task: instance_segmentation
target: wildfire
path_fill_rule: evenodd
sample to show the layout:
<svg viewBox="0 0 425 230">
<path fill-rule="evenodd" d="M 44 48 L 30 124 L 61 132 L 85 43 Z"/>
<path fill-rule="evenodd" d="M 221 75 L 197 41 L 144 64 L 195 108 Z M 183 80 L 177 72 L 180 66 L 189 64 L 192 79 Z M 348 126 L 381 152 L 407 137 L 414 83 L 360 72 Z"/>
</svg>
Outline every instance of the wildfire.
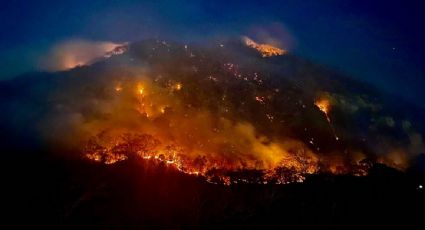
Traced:
<svg viewBox="0 0 425 230">
<path fill-rule="evenodd" d="M 141 84 L 139 84 L 137 88 L 137 90 L 138 94 L 143 96 L 145 91 L 144 86 Z"/>
<path fill-rule="evenodd" d="M 184 148 L 173 145 L 164 145 L 157 139 L 151 135 L 143 134 L 124 134 L 117 138 L 108 137 L 103 133 L 92 138 L 87 144 L 84 150 L 88 159 L 98 162 L 102 162 L 106 164 L 111 164 L 125 160 L 131 157 L 137 157 L 141 159 L 155 163 L 159 163 L 190 175 L 203 176 L 208 182 L 229 185 L 235 183 L 258 183 L 263 184 L 272 183 L 283 184 L 291 182 L 303 182 L 305 175 L 314 173 L 318 170 L 317 161 L 313 156 L 298 156 L 305 158 L 305 161 L 299 161 L 290 157 L 283 158 L 275 167 L 269 168 L 259 169 L 254 166 L 254 162 L 244 162 L 245 166 L 236 164 L 219 158 L 209 158 L 204 155 L 199 155 L 193 158 L 186 151 L 190 151 Z M 246 174 L 245 176 L 241 170 L 245 170 Z"/>
<path fill-rule="evenodd" d="M 114 87 L 116 88 L 114 88 L 116 92 L 119 92 L 123 90 L 122 86 L 120 85 L 122 84 L 118 84 L 118 85 Z"/>
<path fill-rule="evenodd" d="M 104 55 L 105 58 L 109 58 L 115 55 L 120 55 L 124 53 L 128 50 L 128 44 L 126 43 L 122 44 L 121 44 L 114 47 L 113 49 L 106 53 Z"/>
<path fill-rule="evenodd" d="M 122 118 L 122 114 L 117 114 L 117 119 L 139 121 L 131 127 L 123 129 L 114 127 L 118 121 L 114 122 L 112 129 L 104 129 L 106 125 L 100 125 L 101 130 L 87 142 L 84 152 L 88 159 L 107 164 L 111 164 L 134 157 L 167 165 L 187 174 L 205 177 L 208 182 L 225 184 L 238 183 L 285 183 L 303 180 L 304 175 L 313 173 L 318 170 L 318 164 L 316 156 L 301 143 L 294 140 L 274 140 L 259 134 L 251 124 L 244 122 L 235 123 L 225 118 L 217 119 L 208 110 L 189 107 L 176 97 L 183 84 L 179 82 L 172 83 L 166 82 L 163 88 L 156 83 L 146 79 L 136 84 L 136 93 L 122 91 L 122 97 L 116 98 L 125 101 L 117 101 L 117 106 L 129 105 L 128 111 L 134 110 L 146 117 L 146 119 L 127 117 Z M 241 170 L 255 174 L 250 176 L 235 173 Z M 264 101 L 264 97 L 258 97 L 257 101 Z M 128 102 L 134 100 L 134 104 Z"/>
<path fill-rule="evenodd" d="M 181 83 L 177 83 L 174 85 L 174 89 L 177 90 L 181 90 L 182 88 L 182 84 Z"/>
<path fill-rule="evenodd" d="M 320 111 L 322 111 L 325 115 L 330 128 L 336 140 L 339 140 L 339 138 L 336 134 L 335 130 L 331 123 L 331 120 L 329 116 L 329 113 L 331 109 L 331 104 L 329 99 L 323 97 L 315 101 L 314 103 Z"/>
<path fill-rule="evenodd" d="M 126 43 L 120 44 L 109 42 L 97 42 L 81 40 L 71 40 L 62 42 L 53 47 L 49 53 L 42 61 L 40 64 L 43 69 L 51 70 L 55 71 L 62 70 L 66 70 L 91 64 L 94 61 L 99 58 L 109 58 L 113 56 L 122 54 L 127 51 L 128 47 Z"/>
<path fill-rule="evenodd" d="M 228 185 L 236 183 L 256 183 L 261 184 L 276 183 L 281 184 L 303 181 L 306 175 L 315 173 L 321 170 L 317 156 L 302 143 L 291 139 L 277 139 L 268 137 L 258 132 L 253 125 L 245 121 L 235 122 L 223 117 L 218 119 L 209 111 L 205 108 L 195 108 L 184 103 L 178 96 L 178 91 L 182 89 L 183 84 L 179 82 L 165 82 L 163 87 L 156 82 L 145 80 L 134 85 L 120 86 L 127 88 L 137 88 L 133 92 L 122 91 L 122 96 L 115 107 L 126 105 L 125 111 L 135 110 L 136 114 L 128 113 L 124 118 L 122 114 L 117 113 L 117 121 L 99 126 L 99 132 L 94 134 L 89 140 L 83 151 L 89 160 L 111 164 L 131 158 L 136 158 L 173 168 L 187 174 L 204 177 L 208 182 Z M 315 104 L 327 117 L 330 110 L 330 102 L 326 100 L 318 100 Z M 116 123 L 123 122 L 134 121 L 129 128 L 116 127 Z M 255 96 L 255 101 L 263 105 L 266 103 L 264 96 Z M 338 173 L 334 166 L 329 166 L 328 171 Z M 274 120 L 272 115 L 266 114 L 269 120 Z M 141 113 L 145 118 L 136 117 Z"/>
<path fill-rule="evenodd" d="M 348 129 L 347 122 L 357 122 L 355 113 L 379 119 L 378 106 L 366 97 L 354 95 L 350 92 L 336 91 L 321 94 L 316 98 L 311 97 L 320 89 L 307 84 L 304 90 L 299 82 L 286 81 L 284 70 L 280 80 L 280 68 L 274 68 L 278 64 L 267 59 L 257 58 L 240 61 L 241 55 L 250 55 L 237 49 L 229 53 L 204 50 L 200 47 L 178 46 L 162 41 L 149 41 L 146 46 L 141 43 L 118 47 L 109 54 L 118 55 L 131 48 L 127 54 L 113 57 L 103 64 L 69 72 L 74 78 L 60 80 L 63 85 L 48 94 L 49 109 L 42 109 L 48 112 L 41 122 L 48 130 L 41 130 L 46 139 L 62 148 L 77 149 L 91 161 L 107 164 L 128 160 L 135 160 L 164 165 L 187 174 L 205 178 L 207 182 L 224 184 L 245 183 L 256 183 L 260 184 L 300 182 L 309 174 L 323 172 L 339 174 L 364 175 L 371 164 L 362 160 L 385 163 L 394 167 L 406 164 L 410 152 L 423 152 L 422 137 L 413 130 L 410 123 L 402 121 L 403 130 L 410 139 L 392 144 L 393 136 L 385 136 L 377 148 L 370 147 L 370 142 L 378 142 L 372 137 L 380 134 L 380 125 L 397 126 L 398 122 L 389 117 L 382 123 L 371 119 L 361 132 Z M 256 51 L 264 57 L 283 55 L 286 51 L 267 44 L 259 44 L 248 38 L 244 38 L 245 45 L 255 50 L 251 55 L 257 56 Z M 311 73 L 297 70 L 295 76 Z M 51 134 L 67 131 L 61 136 Z M 337 137 L 335 127 L 342 138 Z M 381 150 L 386 152 L 378 156 Z"/>
<path fill-rule="evenodd" d="M 268 44 L 261 44 L 257 43 L 251 39 L 247 37 L 243 37 L 243 40 L 245 44 L 247 46 L 257 50 L 260 54 L 261 52 L 262 57 L 266 57 L 277 56 L 283 55 L 287 53 L 287 51 L 273 46 Z"/>
<path fill-rule="evenodd" d="M 327 119 L 329 119 L 328 114 L 330 110 L 330 101 L 326 99 L 318 99 L 320 100 L 316 100 L 314 104 L 316 105 L 319 110 L 320 110 L 326 115 Z"/>
</svg>

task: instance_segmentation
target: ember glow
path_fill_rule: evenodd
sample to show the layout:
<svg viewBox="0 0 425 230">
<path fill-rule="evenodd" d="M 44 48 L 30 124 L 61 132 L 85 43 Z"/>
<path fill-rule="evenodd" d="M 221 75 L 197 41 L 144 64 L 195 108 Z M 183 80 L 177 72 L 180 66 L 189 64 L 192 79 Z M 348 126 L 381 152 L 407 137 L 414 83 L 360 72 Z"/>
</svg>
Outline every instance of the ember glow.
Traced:
<svg viewBox="0 0 425 230">
<path fill-rule="evenodd" d="M 329 100 L 325 99 L 318 99 L 320 100 L 315 101 L 315 105 L 325 114 L 328 120 L 330 120 L 328 114 L 330 110 L 330 104 Z"/>
<path fill-rule="evenodd" d="M 133 114 L 137 119 L 137 125 L 131 128 L 115 127 L 95 127 L 105 129 L 89 139 L 84 149 L 87 158 L 97 162 L 110 164 L 134 157 L 155 162 L 161 162 L 182 172 L 193 175 L 204 176 L 208 182 L 226 184 L 242 182 L 249 183 L 286 183 L 296 181 L 302 181 L 305 175 L 318 171 L 317 157 L 305 146 L 301 142 L 293 140 L 274 140 L 258 133 L 252 124 L 246 121 L 233 121 L 229 118 L 221 117 L 216 118 L 214 114 L 204 108 L 194 108 L 179 99 L 180 93 L 187 93 L 181 83 L 165 83 L 162 87 L 146 79 L 143 83 L 139 83 L 134 86 L 129 85 L 123 88 L 117 107 L 126 103 L 133 108 L 127 108 L 139 114 Z M 241 170 L 255 172 L 255 176 L 244 177 L 231 175 Z M 128 104 L 132 100 L 134 104 Z M 116 111 L 118 117 L 120 112 Z"/>
<path fill-rule="evenodd" d="M 0 147 L 2 154 L 2 191 L 5 226 L 56 229 L 282 229 L 294 227 L 310 229 L 379 226 L 383 229 L 399 225 L 406 229 L 422 225 L 425 202 L 425 99 L 425 64 L 425 53 L 423 25 L 425 1 L 292 1 L 288 0 L 208 1 L 97 0 L 35 1 L 4 0 L 0 8 Z"/>
<path fill-rule="evenodd" d="M 410 149 L 418 149 L 386 141 L 380 144 L 380 155 L 367 145 L 366 139 L 332 120 L 334 108 L 345 111 L 348 117 L 359 109 L 372 110 L 379 108 L 364 97 L 353 101 L 355 97 L 318 90 L 313 94 L 304 94 L 289 82 L 273 83 L 273 70 L 263 69 L 251 64 L 247 65 L 236 56 L 218 53 L 185 44 L 178 44 L 155 40 L 127 46 L 125 50 L 103 61 L 110 66 L 101 71 L 94 76 L 90 71 L 81 71 L 82 76 L 69 77 L 68 87 L 55 91 L 51 96 L 57 104 L 42 123 L 44 127 L 53 127 L 45 131 L 44 137 L 55 144 L 79 150 L 86 159 L 105 164 L 112 164 L 127 160 L 147 161 L 153 164 L 161 164 L 187 174 L 199 176 L 212 183 L 224 184 L 247 183 L 256 184 L 302 182 L 307 175 L 318 173 L 365 175 L 372 162 L 380 162 L 402 169 L 406 164 Z M 415 142 L 414 146 L 421 146 L 421 136 L 406 122 L 406 130 Z M 359 145 L 352 145 L 345 141 L 350 138 L 361 140 Z M 51 135 L 57 130 L 68 130 L 63 136 Z M 337 137 L 334 126 L 343 138 Z M 269 59 L 259 58 L 260 63 Z M 321 95 L 314 98 L 310 95 Z M 322 126 L 324 118 L 326 126 Z"/>
<path fill-rule="evenodd" d="M 247 46 L 257 50 L 262 56 L 262 57 L 266 57 L 277 56 L 283 55 L 287 53 L 287 51 L 273 46 L 268 44 L 260 44 L 247 37 L 243 37 L 243 40 L 245 44 Z"/>
<path fill-rule="evenodd" d="M 336 140 L 339 140 L 339 137 L 336 135 L 335 130 L 331 123 L 331 120 L 329 116 L 329 111 L 330 113 L 331 107 L 330 100 L 324 97 L 317 99 L 314 104 L 316 105 L 318 109 L 324 113 L 326 117 L 326 119 L 333 134 Z"/>
<path fill-rule="evenodd" d="M 114 55 L 118 55 L 124 53 L 126 50 L 126 44 L 120 44 L 109 42 L 97 42 L 82 40 L 70 40 L 58 44 L 51 49 L 50 53 L 41 60 L 40 64 L 40 68 L 51 71 L 55 71 L 66 70 L 85 65 L 89 64 L 96 59 L 101 57 L 108 58 Z"/>
<path fill-rule="evenodd" d="M 88 159 L 107 164 L 111 164 L 121 161 L 134 158 L 155 163 L 161 163 L 187 174 L 202 176 L 209 182 L 222 184 L 243 183 L 279 183 L 300 182 L 309 174 L 315 173 L 320 170 L 336 173 L 347 172 L 353 169 L 336 170 L 333 164 L 319 166 L 320 157 L 301 141 L 292 138 L 269 135 L 259 132 L 251 122 L 232 115 L 234 108 L 224 106 L 230 102 L 225 93 L 217 100 L 213 100 L 223 112 L 214 112 L 206 105 L 197 105 L 193 103 L 193 98 L 200 98 L 198 94 L 202 92 L 183 86 L 191 83 L 185 84 L 172 78 L 155 78 L 143 73 L 136 81 L 131 80 L 119 83 L 120 94 L 116 94 L 111 106 L 112 110 L 108 121 L 99 121 L 86 127 L 92 133 L 83 150 Z M 252 98 L 252 106 L 262 108 L 269 106 L 271 97 L 259 95 Z M 272 112 L 264 111 L 263 115 L 269 122 L 273 122 L 276 115 Z M 364 170 L 361 165 L 345 166 L 340 164 L 340 167 L 353 167 L 359 170 Z M 319 104 L 328 111 L 328 105 L 326 101 Z M 260 76 L 256 73 L 253 82 L 257 82 Z M 209 80 L 211 76 L 206 76 L 204 80 Z"/>
</svg>

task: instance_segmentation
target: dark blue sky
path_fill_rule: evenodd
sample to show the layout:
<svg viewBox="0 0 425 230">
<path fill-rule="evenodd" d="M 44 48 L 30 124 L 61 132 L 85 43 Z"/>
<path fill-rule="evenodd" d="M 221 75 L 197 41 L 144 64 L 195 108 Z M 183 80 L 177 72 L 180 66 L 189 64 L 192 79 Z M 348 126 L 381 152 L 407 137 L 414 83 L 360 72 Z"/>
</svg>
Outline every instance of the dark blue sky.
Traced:
<svg viewBox="0 0 425 230">
<path fill-rule="evenodd" d="M 422 89 L 425 84 L 425 34 L 424 30 L 425 14 L 425 4 L 420 1 L 391 0 L 381 1 L 344 0 L 234 1 L 227 0 L 203 1 L 177 1 L 93 0 L 31 1 L 11 0 L 0 4 L 0 79 L 7 79 L 21 73 L 37 69 L 38 59 L 53 45 L 64 40 L 77 38 L 106 41 L 131 41 L 154 37 L 187 41 L 224 36 L 235 36 L 245 34 L 253 36 L 266 33 L 282 40 L 285 46 L 290 46 L 291 52 L 333 67 L 356 78 L 369 82 L 380 88 L 399 95 L 425 107 L 425 90 Z"/>
</svg>

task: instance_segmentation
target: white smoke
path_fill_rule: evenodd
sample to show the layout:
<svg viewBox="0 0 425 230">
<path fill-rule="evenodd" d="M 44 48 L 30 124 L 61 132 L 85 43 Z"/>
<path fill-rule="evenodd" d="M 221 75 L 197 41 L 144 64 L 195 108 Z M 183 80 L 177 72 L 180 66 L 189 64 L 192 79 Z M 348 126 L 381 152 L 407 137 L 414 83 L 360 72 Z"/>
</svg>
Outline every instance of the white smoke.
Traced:
<svg viewBox="0 0 425 230">
<path fill-rule="evenodd" d="M 65 70 L 88 64 L 93 60 L 100 57 L 104 56 L 106 53 L 111 51 L 118 46 L 123 45 L 111 42 L 106 42 L 90 41 L 77 39 L 61 42 L 53 46 L 48 53 L 48 54 L 41 58 L 39 65 L 40 69 L 50 71 L 58 71 Z"/>
</svg>

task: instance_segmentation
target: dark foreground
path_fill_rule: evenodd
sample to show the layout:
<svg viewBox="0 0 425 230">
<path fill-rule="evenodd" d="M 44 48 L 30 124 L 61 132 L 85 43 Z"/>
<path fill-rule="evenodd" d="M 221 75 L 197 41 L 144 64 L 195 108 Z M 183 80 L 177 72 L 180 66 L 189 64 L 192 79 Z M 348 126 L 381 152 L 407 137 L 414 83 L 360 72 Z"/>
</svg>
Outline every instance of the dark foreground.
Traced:
<svg viewBox="0 0 425 230">
<path fill-rule="evenodd" d="M 153 166 L 137 160 L 122 162 L 111 166 L 96 164 L 79 160 L 61 159 L 34 153 L 32 154 L 20 154 L 21 158 L 12 157 L 3 163 L 5 182 L 3 189 L 7 193 L 3 198 L 3 209 L 7 214 L 2 224 L 12 224 L 13 228 L 28 226 L 35 227 L 54 227 L 80 229 L 165 228 L 216 228 L 220 227 L 249 228 L 287 228 L 291 226 L 304 227 L 309 226 L 342 229 L 354 227 L 366 228 L 372 225 L 379 227 L 400 225 L 404 230 L 421 226 L 425 202 L 424 189 L 419 189 L 419 185 L 424 183 L 423 174 L 413 171 L 404 173 L 379 165 L 374 166 L 367 177 L 318 175 L 309 177 L 304 183 L 284 185 L 239 185 L 225 186 L 206 183 L 200 178 L 185 175 L 160 165 Z"/>
</svg>

